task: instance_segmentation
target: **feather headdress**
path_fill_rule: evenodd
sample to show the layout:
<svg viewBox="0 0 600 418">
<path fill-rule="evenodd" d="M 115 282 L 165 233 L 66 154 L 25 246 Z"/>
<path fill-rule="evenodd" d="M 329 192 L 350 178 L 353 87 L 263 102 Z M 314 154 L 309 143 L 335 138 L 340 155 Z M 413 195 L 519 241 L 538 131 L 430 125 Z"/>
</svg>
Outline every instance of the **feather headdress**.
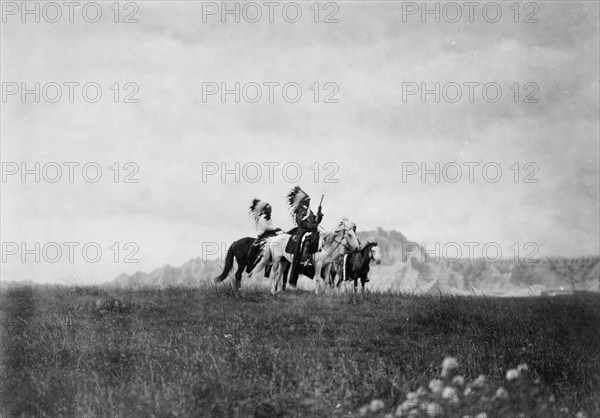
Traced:
<svg viewBox="0 0 600 418">
<path fill-rule="evenodd" d="M 268 202 L 263 201 L 257 198 L 254 198 L 249 208 L 249 215 L 254 222 L 256 224 L 257 224 L 261 215 L 262 215 L 266 208 L 270 206 Z"/>
<path fill-rule="evenodd" d="M 295 186 L 287 195 L 287 205 L 291 213 L 297 212 L 296 211 L 303 201 L 310 197 L 298 186 Z"/>
</svg>

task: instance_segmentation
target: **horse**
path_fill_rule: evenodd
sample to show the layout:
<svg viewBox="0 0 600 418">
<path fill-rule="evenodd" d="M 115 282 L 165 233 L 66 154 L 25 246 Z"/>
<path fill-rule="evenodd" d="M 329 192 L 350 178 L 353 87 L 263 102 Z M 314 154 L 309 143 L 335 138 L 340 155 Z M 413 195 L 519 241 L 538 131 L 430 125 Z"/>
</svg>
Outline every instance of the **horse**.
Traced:
<svg viewBox="0 0 600 418">
<path fill-rule="evenodd" d="M 344 254 L 337 257 L 332 264 L 330 274 L 330 286 L 334 285 L 336 273 L 340 276 L 336 287 L 340 287 L 342 281 L 348 281 L 353 280 L 354 284 L 354 290 L 356 293 L 358 279 L 361 279 L 362 291 L 364 291 L 365 285 L 368 279 L 368 274 L 370 270 L 370 262 L 374 260 L 376 264 L 381 264 L 381 252 L 376 241 L 368 241 L 362 249 L 357 252 L 348 254 Z"/>
<path fill-rule="evenodd" d="M 319 294 L 322 283 L 322 277 L 328 277 L 331 263 L 335 257 L 345 252 L 347 248 L 355 251 L 360 248 L 355 230 L 356 226 L 346 218 L 342 218 L 334 231 L 320 234 L 319 245 L 319 252 L 309 255 L 315 270 L 313 278 L 316 280 L 316 293 Z M 287 269 L 289 263 L 293 261 L 294 255 L 285 251 L 286 247 L 291 235 L 285 233 L 274 237 L 268 238 L 264 247 L 260 260 L 254 269 L 250 273 L 251 278 L 255 272 L 260 271 L 272 261 L 272 281 L 271 292 L 274 296 L 280 289 L 278 285 L 282 282 L 282 278 Z"/>
<path fill-rule="evenodd" d="M 241 282 L 242 274 L 245 269 L 250 267 L 248 257 L 248 253 L 256 238 L 252 237 L 244 237 L 234 242 L 229 248 L 226 255 L 224 268 L 221 274 L 213 279 L 216 284 L 225 280 L 233 266 L 234 256 L 238 266 L 235 276 L 235 286 L 238 290 L 241 286 Z"/>
<path fill-rule="evenodd" d="M 257 238 L 249 237 L 244 237 L 234 242 L 229 248 L 226 255 L 224 268 L 222 274 L 212 279 L 216 284 L 225 280 L 233 266 L 234 256 L 237 262 L 238 268 L 235 274 L 235 288 L 240 290 L 242 274 L 245 269 L 248 274 L 255 265 L 254 260 L 249 260 L 249 250 L 255 242 Z M 268 276 L 270 271 L 268 265 L 264 273 Z"/>
</svg>

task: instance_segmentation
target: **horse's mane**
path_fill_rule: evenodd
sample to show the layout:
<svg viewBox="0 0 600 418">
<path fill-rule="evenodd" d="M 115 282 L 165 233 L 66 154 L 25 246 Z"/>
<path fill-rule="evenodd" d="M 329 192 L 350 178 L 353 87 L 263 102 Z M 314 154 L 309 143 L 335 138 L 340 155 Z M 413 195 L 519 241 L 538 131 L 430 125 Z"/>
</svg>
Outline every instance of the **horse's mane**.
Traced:
<svg viewBox="0 0 600 418">
<path fill-rule="evenodd" d="M 345 217 L 342 217 L 340 220 L 336 229 L 336 232 L 343 230 L 354 229 L 356 229 L 356 224 Z"/>
<path fill-rule="evenodd" d="M 374 239 L 367 239 L 367 240 L 364 245 L 363 248 L 375 246 L 378 246 L 378 244 L 376 240 Z"/>
<path fill-rule="evenodd" d="M 342 233 L 343 231 L 347 231 L 351 229 L 356 229 L 356 224 L 345 217 L 342 217 L 339 222 L 335 230 L 326 232 L 323 233 L 323 237 L 324 243 L 329 244 L 336 234 Z"/>
</svg>

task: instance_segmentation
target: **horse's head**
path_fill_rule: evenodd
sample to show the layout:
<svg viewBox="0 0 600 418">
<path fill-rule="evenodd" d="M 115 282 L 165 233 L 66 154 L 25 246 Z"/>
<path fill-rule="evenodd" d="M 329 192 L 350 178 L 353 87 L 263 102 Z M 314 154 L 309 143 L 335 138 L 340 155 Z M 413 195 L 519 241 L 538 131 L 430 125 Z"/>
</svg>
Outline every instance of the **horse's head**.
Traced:
<svg viewBox="0 0 600 418">
<path fill-rule="evenodd" d="M 368 248 L 369 258 L 377 264 L 381 264 L 382 256 L 380 248 L 378 246 L 376 241 L 368 241 L 365 247 L 366 248 Z"/>
<path fill-rule="evenodd" d="M 344 245 L 354 252 L 360 250 L 360 246 L 356 232 L 356 224 L 352 222 L 346 218 L 342 218 L 336 229 L 336 233 L 341 233 L 342 237 L 344 241 Z"/>
</svg>

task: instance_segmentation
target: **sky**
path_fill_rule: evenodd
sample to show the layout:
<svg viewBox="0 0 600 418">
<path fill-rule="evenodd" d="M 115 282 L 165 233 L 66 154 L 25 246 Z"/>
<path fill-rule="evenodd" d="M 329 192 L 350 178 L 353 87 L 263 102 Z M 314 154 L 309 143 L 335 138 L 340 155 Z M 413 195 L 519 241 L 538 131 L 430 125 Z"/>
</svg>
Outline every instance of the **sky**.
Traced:
<svg viewBox="0 0 600 418">
<path fill-rule="evenodd" d="M 323 194 L 323 227 L 328 230 L 344 215 L 356 223 L 359 230 L 394 229 L 431 250 L 437 245 L 477 243 L 476 257 L 487 244 L 500 249 L 503 258 L 598 255 L 600 251 L 599 158 L 599 5 L 595 2 L 530 2 L 515 9 L 512 2 L 486 3 L 471 11 L 461 3 L 428 3 L 434 12 L 422 14 L 421 2 L 372 1 L 278 3 L 272 11 L 262 2 L 225 4 L 233 13 L 221 15 L 222 2 L 121 2 L 117 16 L 112 2 L 97 2 L 86 8 L 46 7 L 24 15 L 20 2 L 3 2 L 1 30 L 1 188 L 2 280 L 96 283 L 169 264 L 175 267 L 194 257 L 218 257 L 213 248 L 225 248 L 235 239 L 256 234 L 246 210 L 255 196 L 272 203 L 274 223 L 284 229 L 292 226 L 284 195 L 298 184 L 312 197 L 314 210 Z M 34 94 L 39 82 L 39 104 Z"/>
</svg>

